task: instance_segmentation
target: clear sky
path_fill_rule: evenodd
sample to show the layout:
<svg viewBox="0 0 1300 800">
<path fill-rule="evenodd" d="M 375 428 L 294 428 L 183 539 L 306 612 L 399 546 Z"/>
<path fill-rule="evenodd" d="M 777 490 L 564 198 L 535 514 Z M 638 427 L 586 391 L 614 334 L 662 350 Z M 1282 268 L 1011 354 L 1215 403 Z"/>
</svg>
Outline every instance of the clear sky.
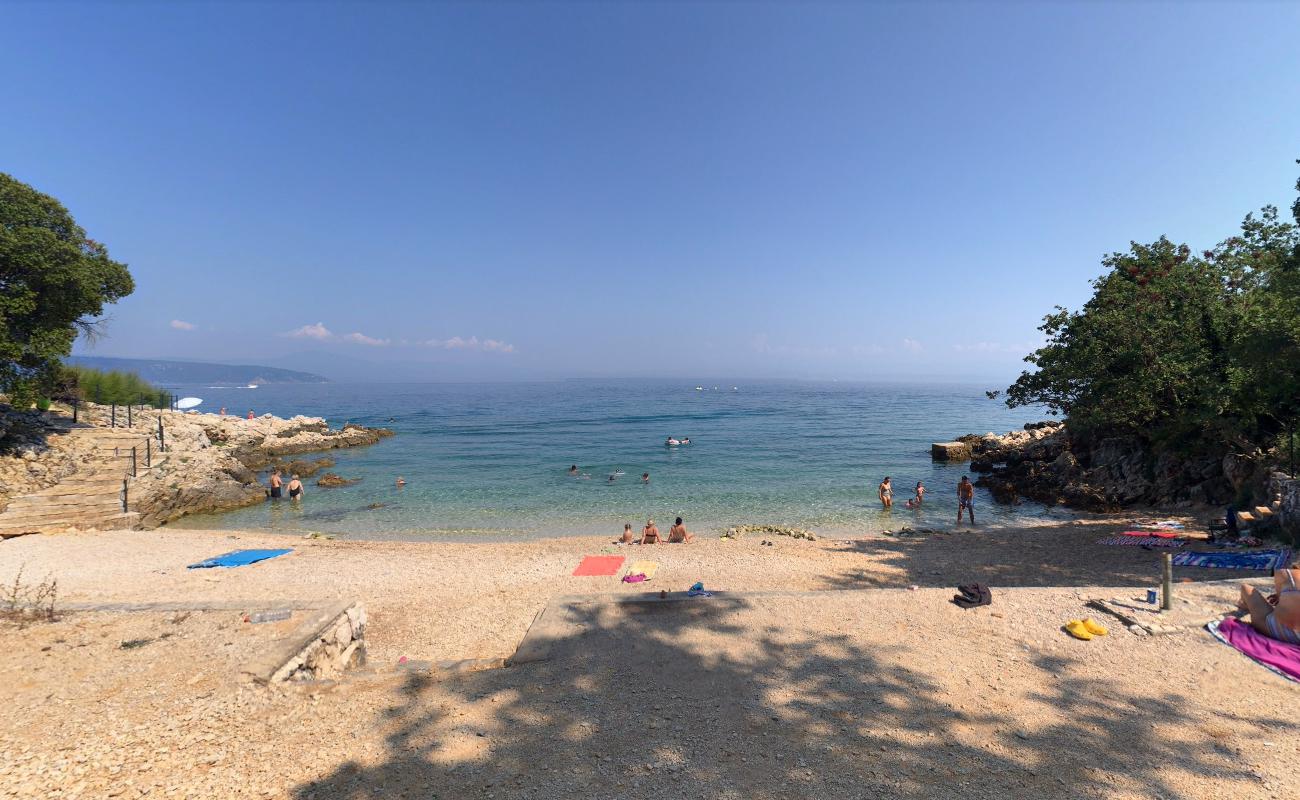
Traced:
<svg viewBox="0 0 1300 800">
<path fill-rule="evenodd" d="M 1163 234 L 1204 247 L 1230 234 L 1243 214 L 1266 203 L 1290 206 L 1300 149 L 1300 6 L 1280 3 L 640 4 L 7 3 L 0 29 L 0 169 L 57 197 L 136 276 L 137 292 L 113 309 L 109 336 L 93 354 L 200 358 L 305 367 L 383 361 L 396 377 L 503 379 L 584 376 L 1002 379 L 1015 377 L 1045 312 L 1082 303 L 1103 254 Z"/>
</svg>

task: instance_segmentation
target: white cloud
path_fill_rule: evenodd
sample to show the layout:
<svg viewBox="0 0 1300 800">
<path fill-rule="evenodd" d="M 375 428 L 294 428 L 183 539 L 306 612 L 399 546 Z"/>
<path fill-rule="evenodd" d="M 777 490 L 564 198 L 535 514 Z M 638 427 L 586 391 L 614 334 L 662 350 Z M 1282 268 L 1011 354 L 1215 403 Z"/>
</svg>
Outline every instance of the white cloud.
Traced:
<svg viewBox="0 0 1300 800">
<path fill-rule="evenodd" d="M 924 349 L 923 345 L 918 341 L 910 338 L 904 338 L 901 343 L 902 349 L 913 353 L 917 353 L 923 351 Z"/>
<path fill-rule="evenodd" d="M 752 345 L 755 352 L 766 355 L 785 356 L 804 358 L 824 358 L 834 356 L 836 352 L 836 348 L 832 346 L 805 346 L 782 344 L 770 344 L 767 334 L 760 334 L 753 337 Z"/>
<path fill-rule="evenodd" d="M 289 332 L 283 335 L 292 338 L 296 338 L 313 339 L 321 341 L 329 341 L 335 338 L 334 334 L 325 327 L 322 323 L 319 322 L 313 325 L 308 324 Z"/>
<path fill-rule="evenodd" d="M 475 336 L 466 337 L 454 336 L 449 339 L 431 339 L 420 342 L 424 346 L 437 349 L 456 350 L 466 350 L 505 353 L 515 353 L 515 346 L 500 340 L 490 339 L 480 340 Z"/>
<path fill-rule="evenodd" d="M 185 331 L 190 331 L 195 330 L 198 326 L 192 323 L 176 319 L 172 319 L 169 326 L 173 329 Z"/>
<path fill-rule="evenodd" d="M 343 341 L 370 346 L 386 346 L 390 344 L 390 339 L 381 339 L 370 337 L 358 332 L 352 332 L 341 337 Z"/>
</svg>

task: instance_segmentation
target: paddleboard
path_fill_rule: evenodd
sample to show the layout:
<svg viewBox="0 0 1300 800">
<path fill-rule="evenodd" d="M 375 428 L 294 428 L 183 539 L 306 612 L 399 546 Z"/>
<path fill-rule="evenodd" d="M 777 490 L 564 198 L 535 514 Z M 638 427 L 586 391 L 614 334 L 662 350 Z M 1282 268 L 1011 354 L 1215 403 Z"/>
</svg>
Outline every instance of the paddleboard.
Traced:
<svg viewBox="0 0 1300 800">
<path fill-rule="evenodd" d="M 186 410 L 197 407 L 203 402 L 200 398 L 194 397 L 185 397 L 176 401 L 176 408 L 179 410 Z"/>
</svg>

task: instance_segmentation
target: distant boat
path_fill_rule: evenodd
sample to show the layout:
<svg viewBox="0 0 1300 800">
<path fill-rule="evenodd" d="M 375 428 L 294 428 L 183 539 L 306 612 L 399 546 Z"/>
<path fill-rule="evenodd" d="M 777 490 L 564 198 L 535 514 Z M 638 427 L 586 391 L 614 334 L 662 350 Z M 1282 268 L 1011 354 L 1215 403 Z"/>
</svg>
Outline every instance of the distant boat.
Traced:
<svg viewBox="0 0 1300 800">
<path fill-rule="evenodd" d="M 732 390 L 733 392 L 738 391 L 738 387 L 734 386 L 733 385 Z"/>
<path fill-rule="evenodd" d="M 254 389 L 259 388 L 259 384 L 249 384 L 244 387 L 245 388 L 250 389 Z"/>
<path fill-rule="evenodd" d="M 700 386 L 698 386 L 694 388 L 697 391 L 704 391 L 704 387 Z"/>
</svg>

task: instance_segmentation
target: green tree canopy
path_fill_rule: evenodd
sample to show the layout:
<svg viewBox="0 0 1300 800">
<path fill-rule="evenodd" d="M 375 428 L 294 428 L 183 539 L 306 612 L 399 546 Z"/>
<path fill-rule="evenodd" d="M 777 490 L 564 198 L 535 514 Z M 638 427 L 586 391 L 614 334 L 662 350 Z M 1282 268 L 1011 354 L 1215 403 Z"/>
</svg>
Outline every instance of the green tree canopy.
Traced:
<svg viewBox="0 0 1300 800">
<path fill-rule="evenodd" d="M 104 245 L 88 238 L 61 203 L 8 175 L 0 172 L 0 391 L 22 400 L 54 383 L 61 358 L 68 355 L 78 334 L 92 334 L 105 306 L 130 294 L 135 287 L 125 264 L 111 260 Z"/>
<path fill-rule="evenodd" d="M 1040 327 L 1048 343 L 1024 359 L 1037 368 L 1026 372 L 1007 390 L 1008 406 L 1040 404 L 1067 416 L 1075 435 L 1136 434 L 1156 443 L 1190 449 L 1270 443 L 1279 432 L 1291 429 L 1300 417 L 1300 226 L 1280 220 L 1276 207 L 1264 207 L 1259 216 L 1247 215 L 1239 234 L 1198 255 L 1188 247 L 1163 237 L 1149 244 L 1131 243 L 1129 251 L 1113 253 L 1102 261 L 1107 271 L 1093 282 L 1094 294 L 1077 313 L 1058 307 Z M 1299 201 L 1292 211 L 1300 224 Z"/>
</svg>

